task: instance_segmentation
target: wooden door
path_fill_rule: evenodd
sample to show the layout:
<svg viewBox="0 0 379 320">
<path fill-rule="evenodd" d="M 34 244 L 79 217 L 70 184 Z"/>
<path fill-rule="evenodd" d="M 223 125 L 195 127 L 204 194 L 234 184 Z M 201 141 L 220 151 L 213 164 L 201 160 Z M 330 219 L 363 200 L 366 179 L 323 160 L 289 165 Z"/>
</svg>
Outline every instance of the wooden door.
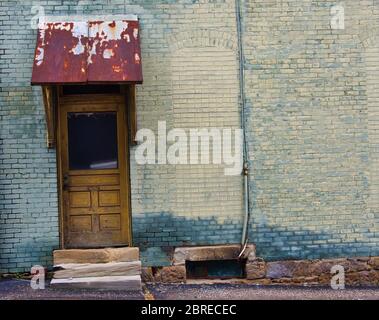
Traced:
<svg viewBox="0 0 379 320">
<path fill-rule="evenodd" d="M 61 177 L 60 181 L 62 201 L 61 202 L 64 243 L 65 248 L 80 248 L 130 245 L 129 186 L 127 152 L 127 136 L 125 113 L 123 99 L 118 96 L 80 96 L 75 97 L 62 97 L 59 107 L 60 157 Z"/>
</svg>

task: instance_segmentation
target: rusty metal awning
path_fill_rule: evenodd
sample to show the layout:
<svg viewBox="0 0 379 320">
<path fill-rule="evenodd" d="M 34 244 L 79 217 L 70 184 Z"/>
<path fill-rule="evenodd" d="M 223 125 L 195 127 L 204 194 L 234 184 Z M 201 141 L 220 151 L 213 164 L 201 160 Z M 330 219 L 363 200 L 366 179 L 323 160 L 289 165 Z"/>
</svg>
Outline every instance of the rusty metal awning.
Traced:
<svg viewBox="0 0 379 320">
<path fill-rule="evenodd" d="M 137 18 L 129 20 L 109 20 L 41 22 L 39 26 L 36 50 L 34 60 L 31 85 L 63 84 L 112 83 L 142 83 L 142 76 L 141 53 L 139 39 L 139 23 Z"/>
</svg>

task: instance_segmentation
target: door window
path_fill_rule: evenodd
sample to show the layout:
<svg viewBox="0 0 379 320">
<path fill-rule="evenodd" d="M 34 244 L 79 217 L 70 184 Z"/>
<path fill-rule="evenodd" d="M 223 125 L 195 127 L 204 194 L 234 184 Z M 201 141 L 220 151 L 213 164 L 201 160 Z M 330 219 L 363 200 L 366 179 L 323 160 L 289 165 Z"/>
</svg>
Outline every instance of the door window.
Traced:
<svg viewBox="0 0 379 320">
<path fill-rule="evenodd" d="M 111 112 L 75 113 L 67 113 L 68 121 L 68 142 L 69 164 L 69 170 L 75 170 L 118 169 L 117 120 L 117 112 Z"/>
</svg>

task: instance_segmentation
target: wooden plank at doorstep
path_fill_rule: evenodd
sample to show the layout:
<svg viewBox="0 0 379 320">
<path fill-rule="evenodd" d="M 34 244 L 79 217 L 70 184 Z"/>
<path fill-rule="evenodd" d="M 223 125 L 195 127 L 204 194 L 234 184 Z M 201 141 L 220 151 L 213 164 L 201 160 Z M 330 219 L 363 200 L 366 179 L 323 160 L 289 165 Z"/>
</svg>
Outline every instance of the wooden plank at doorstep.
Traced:
<svg viewBox="0 0 379 320">
<path fill-rule="evenodd" d="M 116 262 L 96 264 L 64 264 L 53 267 L 59 270 L 54 272 L 54 279 L 75 278 L 91 277 L 114 276 L 126 276 L 141 275 L 141 261 L 133 261 L 131 262 Z"/>
<path fill-rule="evenodd" d="M 140 276 L 107 276 L 105 277 L 91 277 L 81 278 L 59 279 L 53 279 L 50 284 L 50 285 L 54 287 L 65 288 L 77 288 L 100 289 L 117 290 L 134 291 L 138 291 L 142 289 L 142 284 Z"/>
</svg>

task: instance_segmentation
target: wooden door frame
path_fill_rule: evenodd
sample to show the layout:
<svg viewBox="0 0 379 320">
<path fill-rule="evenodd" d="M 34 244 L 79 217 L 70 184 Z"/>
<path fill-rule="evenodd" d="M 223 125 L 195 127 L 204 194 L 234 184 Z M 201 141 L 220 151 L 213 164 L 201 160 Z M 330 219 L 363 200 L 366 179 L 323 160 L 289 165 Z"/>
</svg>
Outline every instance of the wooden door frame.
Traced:
<svg viewBox="0 0 379 320">
<path fill-rule="evenodd" d="M 70 102 L 78 105 L 88 103 L 89 100 L 95 101 L 92 104 L 110 103 L 112 102 L 121 104 L 124 108 L 124 117 L 121 121 L 123 124 L 124 141 L 118 141 L 119 149 L 121 146 L 125 156 L 125 165 L 120 165 L 120 178 L 125 176 L 125 179 L 120 179 L 120 186 L 121 190 L 126 190 L 126 195 L 121 195 L 121 201 L 124 201 L 124 205 L 128 213 L 126 218 L 128 223 L 127 234 L 128 242 L 129 247 L 133 246 L 132 229 L 132 217 L 131 194 L 130 166 L 129 133 L 128 123 L 129 123 L 126 100 L 124 94 L 89 94 L 64 96 L 62 92 L 62 87 L 58 87 L 58 93 L 56 119 L 56 146 L 57 168 L 58 192 L 59 231 L 59 243 L 61 249 L 65 249 L 65 211 L 63 188 L 63 179 L 62 152 L 61 129 L 62 124 L 60 113 L 61 115 L 61 104 L 64 102 Z"/>
</svg>

